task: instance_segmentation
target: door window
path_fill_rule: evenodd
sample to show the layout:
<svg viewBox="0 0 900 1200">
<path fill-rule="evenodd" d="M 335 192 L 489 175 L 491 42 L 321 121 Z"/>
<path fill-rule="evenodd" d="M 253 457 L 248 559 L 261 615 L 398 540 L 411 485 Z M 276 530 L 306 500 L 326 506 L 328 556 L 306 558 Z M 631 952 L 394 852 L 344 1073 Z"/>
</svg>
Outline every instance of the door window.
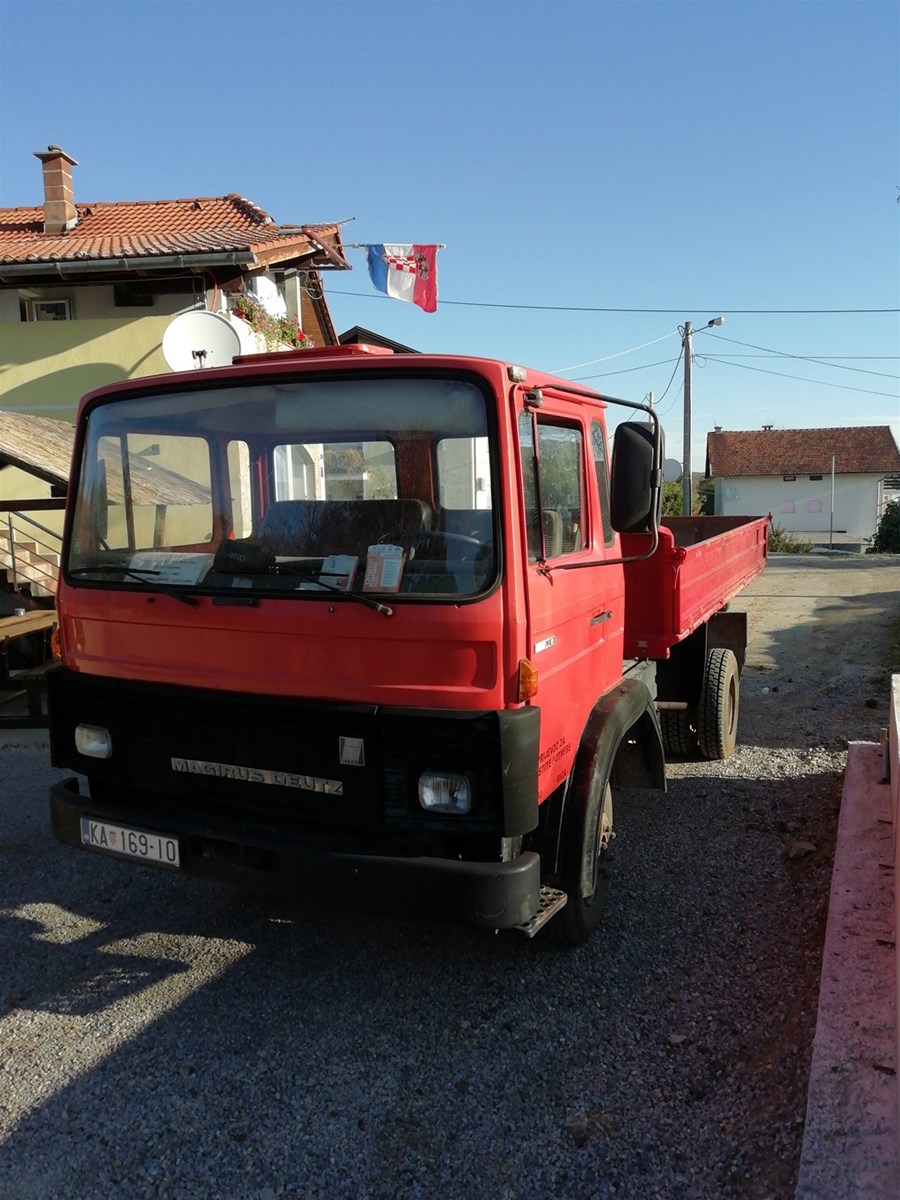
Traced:
<svg viewBox="0 0 900 1200">
<path fill-rule="evenodd" d="M 549 420 L 534 420 L 530 413 L 522 413 L 519 424 L 529 561 L 536 562 L 560 557 L 580 551 L 584 544 L 584 529 L 583 445 L 581 429 Z M 535 453 L 534 430 L 537 426 L 537 453 Z"/>
<path fill-rule="evenodd" d="M 595 419 L 591 425 L 591 433 L 592 451 L 598 487 L 601 518 L 605 546 L 609 547 L 613 544 L 615 536 L 611 521 L 609 478 L 608 472 L 605 433 L 602 423 Z"/>
</svg>

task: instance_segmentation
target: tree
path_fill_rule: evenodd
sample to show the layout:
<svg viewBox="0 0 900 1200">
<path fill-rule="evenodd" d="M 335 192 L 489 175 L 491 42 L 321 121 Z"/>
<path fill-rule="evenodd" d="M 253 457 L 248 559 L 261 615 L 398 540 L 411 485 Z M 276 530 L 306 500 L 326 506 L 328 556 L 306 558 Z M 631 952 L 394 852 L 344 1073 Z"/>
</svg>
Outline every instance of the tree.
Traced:
<svg viewBox="0 0 900 1200">
<path fill-rule="evenodd" d="M 680 516 L 682 512 L 683 501 L 682 496 L 682 485 L 679 483 L 664 483 L 663 487 L 662 506 L 662 516 Z"/>
<path fill-rule="evenodd" d="M 883 512 L 877 529 L 867 553 L 900 553 L 900 500 L 892 500 L 886 506 Z"/>
<path fill-rule="evenodd" d="M 672 482 L 663 484 L 662 509 L 662 516 L 681 516 L 683 509 L 683 491 L 681 482 Z M 712 514 L 712 494 L 702 485 L 707 482 L 712 486 L 712 481 L 707 481 L 696 475 L 693 482 L 691 511 L 693 515 L 700 513 Z M 709 504 L 707 508 L 707 495 Z"/>
</svg>

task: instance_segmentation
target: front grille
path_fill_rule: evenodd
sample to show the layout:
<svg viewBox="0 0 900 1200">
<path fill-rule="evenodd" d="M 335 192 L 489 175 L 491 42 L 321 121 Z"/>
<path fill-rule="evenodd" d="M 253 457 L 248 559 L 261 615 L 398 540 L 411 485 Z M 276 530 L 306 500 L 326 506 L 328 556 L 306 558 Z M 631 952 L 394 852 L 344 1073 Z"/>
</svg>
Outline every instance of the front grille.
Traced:
<svg viewBox="0 0 900 1200">
<path fill-rule="evenodd" d="M 90 776 L 94 797 L 105 797 L 112 803 L 139 800 L 142 807 L 165 808 L 279 830 L 332 829 L 379 831 L 385 826 L 377 710 L 371 707 L 227 693 L 107 679 L 58 670 L 50 686 L 51 737 L 54 762 Z M 74 729 L 79 722 L 109 729 L 115 753 L 109 761 L 84 758 L 74 748 Z M 265 771 L 269 778 L 304 782 L 304 787 L 173 769 L 172 759 Z M 364 765 L 341 765 L 340 738 L 363 739 Z M 339 781 L 341 795 L 312 790 L 317 781 Z"/>
<path fill-rule="evenodd" d="M 287 834 L 372 834 L 471 837 L 528 832 L 537 822 L 536 784 L 539 713 L 535 708 L 508 713 L 402 709 L 229 693 L 110 679 L 58 670 L 48 680 L 51 745 L 54 765 L 69 767 L 89 777 L 93 799 L 112 806 L 127 804 L 149 812 L 179 814 Z M 464 771 L 473 782 L 473 810 L 464 817 L 425 813 L 418 802 L 418 780 L 425 771 Z M 110 730 L 114 756 L 108 761 L 83 757 L 75 750 L 74 731 L 78 724 L 98 725 Z M 299 777 L 303 786 L 254 781 L 246 772 Z M 314 790 L 319 782 L 340 784 L 340 794 Z M 225 768 L 241 768 L 245 778 L 223 778 Z M 353 740 L 341 762 L 341 738 Z M 359 766 L 348 763 L 362 744 Z M 200 764 L 212 764 L 216 773 L 206 774 Z"/>
</svg>

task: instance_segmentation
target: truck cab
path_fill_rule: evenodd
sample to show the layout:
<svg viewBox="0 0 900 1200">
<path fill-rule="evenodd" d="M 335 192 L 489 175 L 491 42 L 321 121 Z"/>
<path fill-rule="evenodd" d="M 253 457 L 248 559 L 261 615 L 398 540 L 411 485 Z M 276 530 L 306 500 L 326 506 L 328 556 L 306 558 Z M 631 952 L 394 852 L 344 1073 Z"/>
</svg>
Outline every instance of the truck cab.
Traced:
<svg viewBox="0 0 900 1200">
<path fill-rule="evenodd" d="M 54 832 L 65 843 L 214 881 L 293 892 L 311 888 L 370 907 L 532 933 L 546 923 L 566 942 L 584 941 L 600 917 L 615 783 L 665 788 L 661 736 L 649 664 L 625 660 L 626 580 L 620 532 L 629 538 L 629 559 L 647 559 L 658 543 L 661 437 L 652 412 L 617 439 L 612 477 L 604 397 L 496 359 L 401 354 L 352 346 L 238 358 L 231 367 L 132 381 L 94 392 L 81 403 L 58 602 L 61 664 L 49 681 L 52 761 L 78 773 L 50 791 Z"/>
</svg>

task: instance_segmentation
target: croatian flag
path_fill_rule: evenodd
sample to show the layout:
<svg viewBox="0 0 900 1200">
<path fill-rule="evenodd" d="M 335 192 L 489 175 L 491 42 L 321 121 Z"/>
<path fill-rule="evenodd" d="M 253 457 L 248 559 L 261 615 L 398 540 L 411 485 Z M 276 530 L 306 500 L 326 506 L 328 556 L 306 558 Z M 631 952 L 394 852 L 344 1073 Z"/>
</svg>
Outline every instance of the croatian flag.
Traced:
<svg viewBox="0 0 900 1200">
<path fill-rule="evenodd" d="M 437 277 L 436 258 L 439 245 L 398 244 L 368 244 L 366 248 L 369 274 L 375 288 L 393 298 L 415 303 L 426 312 L 435 312 L 437 307 Z"/>
</svg>

